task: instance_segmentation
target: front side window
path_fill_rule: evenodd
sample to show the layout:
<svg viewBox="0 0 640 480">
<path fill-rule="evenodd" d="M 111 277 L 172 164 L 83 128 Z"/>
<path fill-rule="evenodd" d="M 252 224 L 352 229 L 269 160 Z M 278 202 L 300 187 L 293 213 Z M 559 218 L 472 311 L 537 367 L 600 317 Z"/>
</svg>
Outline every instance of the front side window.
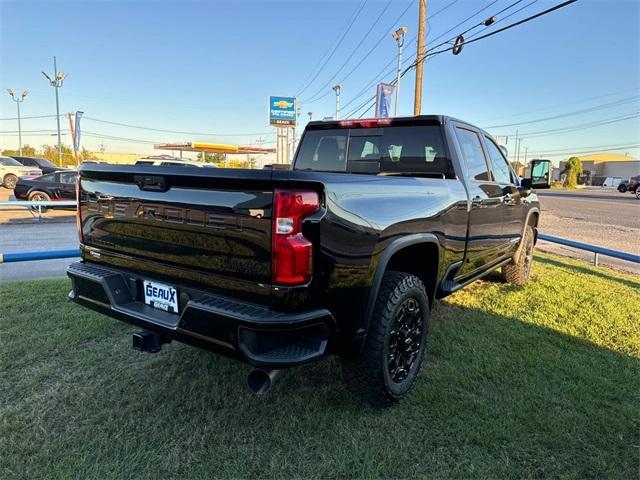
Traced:
<svg viewBox="0 0 640 480">
<path fill-rule="evenodd" d="M 495 181 L 502 184 L 512 183 L 511 171 L 507 162 L 499 148 L 490 138 L 485 136 L 485 143 L 491 163 Z"/>
<path fill-rule="evenodd" d="M 456 129 L 456 135 L 462 151 L 462 155 L 467 167 L 468 178 L 478 181 L 489 181 L 490 179 L 488 168 L 484 154 L 478 134 L 473 131 L 458 127 Z"/>
</svg>

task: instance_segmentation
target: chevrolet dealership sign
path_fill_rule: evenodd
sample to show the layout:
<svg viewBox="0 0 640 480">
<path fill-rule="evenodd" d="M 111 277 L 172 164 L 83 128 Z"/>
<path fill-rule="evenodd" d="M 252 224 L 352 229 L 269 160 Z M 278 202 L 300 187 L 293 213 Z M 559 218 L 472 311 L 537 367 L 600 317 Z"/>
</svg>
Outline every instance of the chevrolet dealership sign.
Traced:
<svg viewBox="0 0 640 480">
<path fill-rule="evenodd" d="M 296 97 L 269 96 L 269 121 L 270 125 L 284 127 L 288 126 L 295 127 L 296 123 Z"/>
</svg>

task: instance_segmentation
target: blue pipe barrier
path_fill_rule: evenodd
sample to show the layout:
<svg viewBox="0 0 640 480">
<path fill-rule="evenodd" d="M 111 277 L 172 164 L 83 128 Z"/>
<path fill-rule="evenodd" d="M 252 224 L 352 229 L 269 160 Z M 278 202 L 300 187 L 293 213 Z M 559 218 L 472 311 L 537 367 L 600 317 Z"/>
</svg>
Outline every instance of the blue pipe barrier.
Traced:
<svg viewBox="0 0 640 480">
<path fill-rule="evenodd" d="M 36 252 L 30 252 L 10 253 L 0 254 L 0 264 L 5 263 L 28 261 L 47 260 L 52 259 L 71 258 L 80 257 L 80 251 L 78 247 L 77 249 L 59 250 Z"/>
<path fill-rule="evenodd" d="M 583 250 L 592 252 L 596 255 L 594 263 L 597 265 L 597 255 L 601 254 L 607 256 L 624 260 L 635 263 L 640 263 L 640 255 L 636 255 L 629 253 L 611 249 L 604 248 L 592 245 L 570 240 L 545 234 L 538 234 L 538 239 L 555 243 Z"/>
</svg>

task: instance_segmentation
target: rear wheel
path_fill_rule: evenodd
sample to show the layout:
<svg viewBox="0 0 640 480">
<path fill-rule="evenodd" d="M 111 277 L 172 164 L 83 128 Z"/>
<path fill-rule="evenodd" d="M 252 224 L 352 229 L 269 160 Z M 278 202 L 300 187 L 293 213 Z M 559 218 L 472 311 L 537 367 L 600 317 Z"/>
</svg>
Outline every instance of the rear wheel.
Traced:
<svg viewBox="0 0 640 480">
<path fill-rule="evenodd" d="M 627 190 L 627 185 L 623 183 L 620 183 L 617 188 L 620 193 L 625 193 Z"/>
<path fill-rule="evenodd" d="M 509 283 L 520 286 L 526 284 L 528 280 L 533 259 L 534 237 L 533 229 L 529 224 L 526 228 L 520 251 L 514 259 L 512 259 L 510 263 L 502 267 L 503 278 Z"/>
<path fill-rule="evenodd" d="M 13 190 L 15 187 L 17 182 L 17 178 L 15 175 L 11 174 L 7 174 L 3 179 L 3 186 L 8 189 Z"/>
<path fill-rule="evenodd" d="M 29 194 L 28 200 L 34 202 L 47 202 L 51 200 L 48 194 L 44 192 L 38 191 L 34 191 Z M 39 211 L 43 212 L 47 210 L 47 206 L 41 206 Z M 37 211 L 39 207 L 35 206 L 31 206 L 32 209 Z"/>
<path fill-rule="evenodd" d="M 344 359 L 343 364 L 343 372 L 346 384 L 354 394 L 379 407 L 385 407 L 393 405 L 409 392 L 415 382 L 424 358 L 428 331 L 429 305 L 423 282 L 417 277 L 408 273 L 391 271 L 385 273 L 372 317 L 368 334 L 363 352 L 355 359 Z"/>
</svg>

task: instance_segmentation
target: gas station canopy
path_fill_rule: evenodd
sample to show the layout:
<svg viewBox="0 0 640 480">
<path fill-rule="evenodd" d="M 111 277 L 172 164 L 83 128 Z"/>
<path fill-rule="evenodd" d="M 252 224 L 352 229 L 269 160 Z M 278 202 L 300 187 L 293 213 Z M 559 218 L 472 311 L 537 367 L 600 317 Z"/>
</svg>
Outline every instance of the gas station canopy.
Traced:
<svg viewBox="0 0 640 480">
<path fill-rule="evenodd" d="M 182 142 L 178 143 L 170 143 L 154 144 L 154 149 L 165 150 L 199 152 L 221 153 L 228 154 L 261 154 L 274 153 L 276 149 L 250 146 L 242 146 L 226 144 L 217 144 L 201 142 Z"/>
</svg>

